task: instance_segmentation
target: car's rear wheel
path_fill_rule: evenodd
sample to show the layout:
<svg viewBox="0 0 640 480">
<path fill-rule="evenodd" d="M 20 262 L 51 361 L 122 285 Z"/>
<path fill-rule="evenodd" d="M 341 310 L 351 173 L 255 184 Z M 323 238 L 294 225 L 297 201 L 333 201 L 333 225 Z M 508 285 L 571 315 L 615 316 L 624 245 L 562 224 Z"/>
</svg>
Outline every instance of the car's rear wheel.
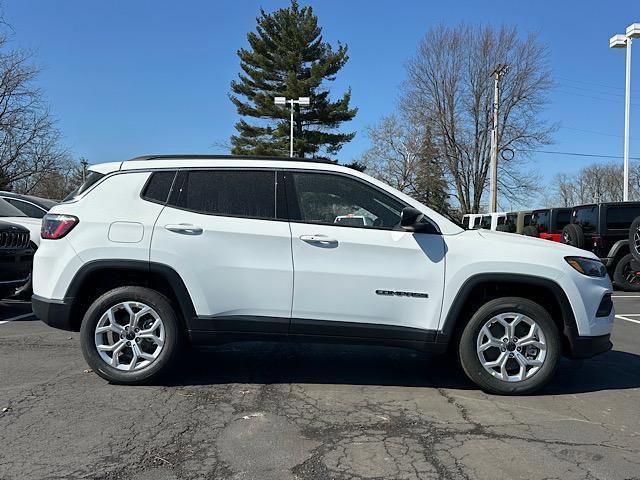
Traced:
<svg viewBox="0 0 640 480">
<path fill-rule="evenodd" d="M 539 237 L 539 233 L 537 227 L 533 226 L 534 225 L 529 225 L 524 227 L 523 232 L 524 235 L 527 236 L 535 237 Z"/>
<path fill-rule="evenodd" d="M 624 291 L 640 291 L 640 263 L 636 261 L 632 254 L 627 254 L 619 260 L 615 267 L 613 275 L 613 281 L 617 287 Z"/>
<path fill-rule="evenodd" d="M 510 232 L 511 230 L 509 226 L 507 225 L 497 225 L 496 227 L 496 231 L 506 232 Z"/>
<path fill-rule="evenodd" d="M 636 217 L 631 224 L 629 231 L 629 245 L 630 251 L 636 261 L 640 262 L 640 217 Z"/>
<path fill-rule="evenodd" d="M 156 291 L 147 288 L 128 286 L 117 288 L 107 292 L 94 301 L 85 314 L 81 328 L 81 345 L 84 357 L 95 373 L 113 383 L 130 384 L 144 383 L 162 374 L 173 364 L 182 342 L 182 329 L 175 312 L 168 299 Z"/>
<path fill-rule="evenodd" d="M 506 395 L 515 395 L 532 393 L 547 384 L 553 378 L 561 353 L 561 344 L 559 331 L 550 315 L 542 306 L 528 299 L 516 297 L 507 297 L 491 300 L 477 310 L 465 327 L 460 338 L 459 347 L 459 358 L 463 369 L 468 377 L 487 393 Z"/>
</svg>

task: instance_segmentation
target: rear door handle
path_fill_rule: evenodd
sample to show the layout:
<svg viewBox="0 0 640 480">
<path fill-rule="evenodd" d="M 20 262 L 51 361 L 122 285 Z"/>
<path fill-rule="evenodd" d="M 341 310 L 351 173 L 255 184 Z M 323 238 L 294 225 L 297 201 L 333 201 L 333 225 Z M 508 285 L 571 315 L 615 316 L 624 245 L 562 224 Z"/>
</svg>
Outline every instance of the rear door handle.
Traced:
<svg viewBox="0 0 640 480">
<path fill-rule="evenodd" d="M 302 235 L 298 238 L 303 241 L 307 243 L 313 244 L 336 245 L 338 244 L 338 240 L 321 234 L 315 234 L 311 235 Z"/>
<path fill-rule="evenodd" d="M 164 228 L 171 232 L 178 233 L 186 235 L 199 235 L 203 233 L 203 229 L 201 227 L 190 224 L 167 224 Z"/>
</svg>

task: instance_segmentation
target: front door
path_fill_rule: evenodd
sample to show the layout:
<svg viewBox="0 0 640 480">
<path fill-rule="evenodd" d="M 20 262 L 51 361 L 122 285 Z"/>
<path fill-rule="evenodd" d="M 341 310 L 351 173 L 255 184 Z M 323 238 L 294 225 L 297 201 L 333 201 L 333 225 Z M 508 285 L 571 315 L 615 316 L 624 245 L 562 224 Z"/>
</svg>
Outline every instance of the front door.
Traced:
<svg viewBox="0 0 640 480">
<path fill-rule="evenodd" d="M 420 331 L 432 332 L 437 329 L 442 301 L 444 274 L 444 242 L 440 234 L 411 233 L 400 229 L 400 211 L 407 205 L 387 192 L 354 176 L 325 172 L 287 171 L 287 193 L 291 225 L 294 272 L 294 290 L 291 333 L 330 334 L 363 337 L 389 337 L 404 338 Z"/>
</svg>

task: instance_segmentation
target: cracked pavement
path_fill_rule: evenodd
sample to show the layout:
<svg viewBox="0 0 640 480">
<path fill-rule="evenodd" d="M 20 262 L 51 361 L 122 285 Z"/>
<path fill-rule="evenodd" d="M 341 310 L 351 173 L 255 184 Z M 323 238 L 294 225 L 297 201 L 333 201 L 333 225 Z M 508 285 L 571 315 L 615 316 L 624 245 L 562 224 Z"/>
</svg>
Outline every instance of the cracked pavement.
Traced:
<svg viewBox="0 0 640 480">
<path fill-rule="evenodd" d="M 527 397 L 502 397 L 483 394 L 443 357 L 398 349 L 357 346 L 261 343 L 229 344 L 206 351 L 185 352 L 176 371 L 156 385 L 130 387 L 110 385 L 87 369 L 80 351 L 78 334 L 55 330 L 34 319 L 23 318 L 0 325 L 0 479 L 82 479 L 354 479 L 377 478 L 420 479 L 640 479 L 640 324 L 618 319 L 613 335 L 614 351 L 583 362 L 562 361 L 555 381 L 538 395 Z M 618 313 L 640 313 L 640 297 L 615 299 Z M 27 313 L 28 305 L 0 305 L 0 319 Z"/>
</svg>

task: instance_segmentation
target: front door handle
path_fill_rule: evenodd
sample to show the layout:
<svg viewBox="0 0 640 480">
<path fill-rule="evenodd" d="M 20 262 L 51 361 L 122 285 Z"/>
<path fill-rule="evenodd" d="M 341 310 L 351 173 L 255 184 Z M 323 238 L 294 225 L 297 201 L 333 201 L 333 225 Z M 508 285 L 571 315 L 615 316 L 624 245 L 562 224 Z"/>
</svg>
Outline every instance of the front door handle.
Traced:
<svg viewBox="0 0 640 480">
<path fill-rule="evenodd" d="M 298 238 L 303 241 L 307 243 L 313 244 L 330 245 L 337 245 L 339 240 L 320 234 L 314 234 L 312 235 L 302 235 Z"/>
<path fill-rule="evenodd" d="M 190 224 L 167 224 L 164 228 L 171 232 L 178 233 L 186 235 L 199 235 L 203 233 L 203 229 L 201 227 Z"/>
</svg>

